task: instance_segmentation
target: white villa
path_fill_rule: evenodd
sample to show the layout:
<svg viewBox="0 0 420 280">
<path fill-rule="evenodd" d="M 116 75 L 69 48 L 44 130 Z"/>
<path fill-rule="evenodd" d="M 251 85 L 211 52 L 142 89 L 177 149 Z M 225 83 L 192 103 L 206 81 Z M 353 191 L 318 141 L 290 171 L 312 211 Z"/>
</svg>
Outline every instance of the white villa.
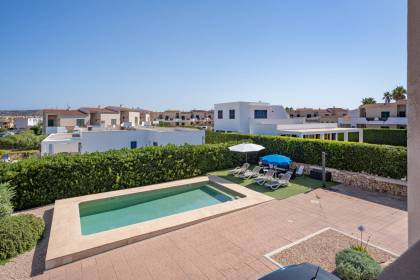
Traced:
<svg viewBox="0 0 420 280">
<path fill-rule="evenodd" d="M 313 138 L 331 140 L 339 140 L 338 134 L 344 134 L 344 141 L 348 141 L 350 132 L 357 132 L 359 135 L 359 142 L 363 142 L 363 130 L 358 128 L 339 128 L 337 123 L 306 123 L 305 118 L 290 118 L 283 106 L 279 105 L 273 105 L 263 102 L 230 102 L 228 103 L 220 103 L 214 105 L 215 114 L 214 123 L 214 130 L 220 132 L 237 132 L 247 134 L 280 135 L 285 135 L 303 138 Z"/>
<path fill-rule="evenodd" d="M 196 129 L 184 128 L 177 128 L 143 127 L 132 130 L 106 130 L 102 129 L 94 130 L 82 130 L 71 133 L 59 133 L 51 134 L 41 142 L 41 154 L 42 156 L 60 153 L 78 153 L 101 152 L 115 149 L 130 148 L 135 148 L 147 146 L 154 146 L 172 144 L 176 145 L 189 144 L 196 145 L 205 143 L 205 131 Z"/>
<path fill-rule="evenodd" d="M 15 120 L 15 128 L 20 129 L 28 129 L 32 127 L 36 126 L 42 123 L 42 118 L 38 117 L 16 117 Z"/>
</svg>

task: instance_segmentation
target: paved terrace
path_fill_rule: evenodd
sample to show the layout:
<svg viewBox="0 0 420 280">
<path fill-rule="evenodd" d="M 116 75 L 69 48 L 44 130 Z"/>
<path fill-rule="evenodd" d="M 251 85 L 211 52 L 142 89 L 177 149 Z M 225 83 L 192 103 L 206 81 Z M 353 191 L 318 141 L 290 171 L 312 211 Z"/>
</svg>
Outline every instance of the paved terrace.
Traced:
<svg viewBox="0 0 420 280">
<path fill-rule="evenodd" d="M 365 236 L 371 235 L 371 243 L 399 254 L 407 248 L 407 215 L 404 211 L 339 193 L 319 189 L 306 194 L 302 194 L 283 200 L 272 201 L 175 231 L 150 239 L 123 247 L 48 271 L 35 277 L 35 279 L 156 279 L 256 279 L 277 267 L 265 258 L 265 254 L 323 228 L 332 227 L 359 236 L 356 227 L 363 223 L 367 229 Z"/>
</svg>

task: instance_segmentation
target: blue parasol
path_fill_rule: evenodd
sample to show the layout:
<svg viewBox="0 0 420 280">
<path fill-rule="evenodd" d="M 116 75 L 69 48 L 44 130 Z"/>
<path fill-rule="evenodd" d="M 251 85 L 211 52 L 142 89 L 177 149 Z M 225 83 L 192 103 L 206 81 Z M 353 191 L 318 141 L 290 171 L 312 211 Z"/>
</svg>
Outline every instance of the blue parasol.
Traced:
<svg viewBox="0 0 420 280">
<path fill-rule="evenodd" d="M 282 155 L 276 154 L 271 154 L 273 155 L 268 155 L 261 158 L 262 163 L 266 165 L 272 164 L 277 166 L 280 167 L 288 168 L 292 162 L 292 160 L 288 157 Z"/>
</svg>

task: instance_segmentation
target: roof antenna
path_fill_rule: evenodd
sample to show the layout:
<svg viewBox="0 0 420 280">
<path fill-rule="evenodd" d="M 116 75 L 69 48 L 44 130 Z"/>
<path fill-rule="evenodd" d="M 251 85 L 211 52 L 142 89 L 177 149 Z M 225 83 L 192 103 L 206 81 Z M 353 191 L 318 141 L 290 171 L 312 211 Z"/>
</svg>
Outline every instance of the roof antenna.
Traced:
<svg viewBox="0 0 420 280">
<path fill-rule="evenodd" d="M 317 280 L 317 276 L 320 268 L 320 266 L 318 266 L 315 276 L 310 279 L 313 280 Z"/>
</svg>

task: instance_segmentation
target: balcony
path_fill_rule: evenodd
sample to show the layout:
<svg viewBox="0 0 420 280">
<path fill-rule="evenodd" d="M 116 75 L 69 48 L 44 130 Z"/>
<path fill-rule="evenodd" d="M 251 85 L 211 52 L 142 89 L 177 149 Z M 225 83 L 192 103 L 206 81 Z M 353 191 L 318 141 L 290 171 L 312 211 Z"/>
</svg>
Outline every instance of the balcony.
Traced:
<svg viewBox="0 0 420 280">
<path fill-rule="evenodd" d="M 351 117 L 348 117 L 344 118 L 339 118 L 338 120 L 338 124 L 341 125 L 346 125 L 357 126 L 358 124 L 371 125 L 407 125 L 407 118 L 405 117 L 390 117 L 386 118 L 376 117 L 357 117 L 349 118 Z"/>
</svg>

